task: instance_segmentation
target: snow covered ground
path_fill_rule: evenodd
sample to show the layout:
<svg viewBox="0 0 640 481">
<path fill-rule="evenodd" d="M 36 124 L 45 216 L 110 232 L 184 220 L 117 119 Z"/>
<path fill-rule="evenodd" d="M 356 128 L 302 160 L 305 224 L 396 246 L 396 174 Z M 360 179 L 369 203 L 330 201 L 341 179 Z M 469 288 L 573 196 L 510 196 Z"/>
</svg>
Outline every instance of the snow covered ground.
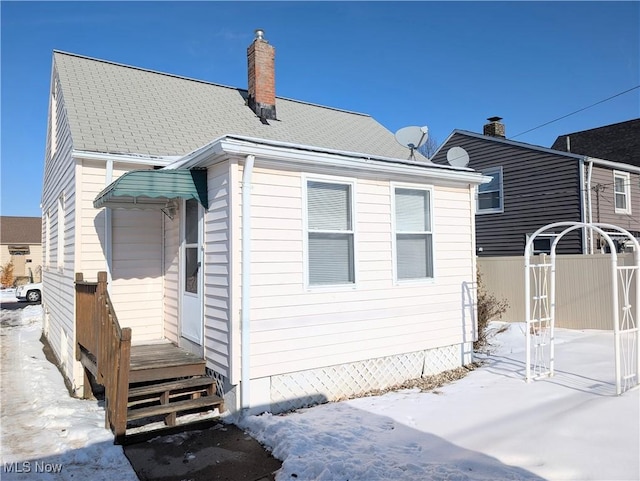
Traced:
<svg viewBox="0 0 640 481">
<path fill-rule="evenodd" d="M 556 355 L 556 376 L 528 384 L 523 381 L 524 333 L 522 325 L 512 324 L 494 339 L 496 349 L 483 366 L 462 379 L 429 394 L 411 390 L 323 405 L 280 416 L 266 414 L 245 419 L 241 425 L 285 462 L 276 480 L 430 480 L 434 481 L 535 480 L 611 481 L 640 479 L 640 392 L 637 388 L 619 397 L 615 396 L 612 334 L 607 332 L 557 330 Z"/>
<path fill-rule="evenodd" d="M 611 332 L 557 330 L 557 376 L 528 384 L 523 381 L 524 337 L 521 325 L 512 324 L 494 338 L 495 349 L 483 366 L 463 379 L 430 393 L 408 390 L 314 407 L 285 415 L 250 416 L 239 423 L 285 462 L 276 480 L 382 481 L 419 480 L 441 481 L 530 480 L 615 481 L 640 479 L 640 390 L 636 389 L 619 397 L 614 396 L 613 345 Z M 111 433 L 104 429 L 104 411 L 97 402 L 70 398 L 58 370 L 45 359 L 40 341 L 43 309 L 32 305 L 18 311 L 1 310 L 2 381 L 0 390 L 2 405 L 0 479 L 131 480 L 137 479 L 121 448 L 113 445 Z M 11 293 L 0 293 L 3 302 L 10 301 Z"/>
<path fill-rule="evenodd" d="M 44 355 L 40 338 L 42 330 L 42 308 L 38 305 L 29 305 L 22 309 L 14 310 L 0 309 L 1 373 L 0 395 L 1 403 L 0 448 L 0 480 L 138 480 L 120 445 L 115 447 L 110 431 L 104 429 L 104 409 L 95 401 L 81 400 L 70 397 L 58 369 L 47 361 Z M 16 301 L 11 291 L 1 291 L 0 298 L 3 303 Z"/>
</svg>

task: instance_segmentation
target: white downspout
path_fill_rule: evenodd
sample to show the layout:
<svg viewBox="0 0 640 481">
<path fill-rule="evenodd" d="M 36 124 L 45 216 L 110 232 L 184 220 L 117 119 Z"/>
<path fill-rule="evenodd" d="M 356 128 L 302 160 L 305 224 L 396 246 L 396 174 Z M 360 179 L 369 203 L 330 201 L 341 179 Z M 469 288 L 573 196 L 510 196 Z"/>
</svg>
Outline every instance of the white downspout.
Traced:
<svg viewBox="0 0 640 481">
<path fill-rule="evenodd" d="M 579 183 L 580 187 L 579 191 L 581 212 L 580 217 L 580 222 L 586 223 L 587 213 L 587 209 L 585 192 L 585 164 L 584 162 L 585 158 L 584 157 L 579 160 Z M 586 226 L 581 229 L 582 233 L 582 253 L 583 255 L 588 253 L 587 238 L 587 234 L 588 232 Z"/>
<path fill-rule="evenodd" d="M 104 225 L 105 231 L 105 253 L 107 277 L 107 289 L 110 294 L 111 292 L 112 276 L 112 258 L 113 254 L 112 239 L 112 209 L 108 207 L 104 210 L 105 216 L 105 221 Z M 105 167 L 106 171 L 105 178 L 105 186 L 109 186 L 113 180 L 113 160 L 107 160 Z"/>
<path fill-rule="evenodd" d="M 250 329 L 251 259 L 251 178 L 255 159 L 255 155 L 247 155 L 243 171 L 242 190 L 242 223 L 241 228 L 242 232 L 241 277 L 241 391 L 241 407 L 243 411 L 250 407 Z"/>
<path fill-rule="evenodd" d="M 592 208 L 591 183 L 593 168 L 593 162 L 591 158 L 587 157 L 586 160 L 589 164 L 589 168 L 588 172 L 586 185 L 587 193 L 587 202 L 588 206 L 587 211 L 588 218 L 587 222 L 592 225 Z M 593 255 L 594 251 L 593 230 L 589 229 L 589 254 Z"/>
</svg>

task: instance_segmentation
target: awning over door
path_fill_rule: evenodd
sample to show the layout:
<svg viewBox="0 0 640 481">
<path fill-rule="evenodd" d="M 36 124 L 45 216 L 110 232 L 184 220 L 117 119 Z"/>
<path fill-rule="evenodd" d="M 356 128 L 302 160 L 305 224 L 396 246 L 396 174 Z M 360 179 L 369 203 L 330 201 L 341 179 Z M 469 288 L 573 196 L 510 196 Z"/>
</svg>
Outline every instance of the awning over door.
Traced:
<svg viewBox="0 0 640 481">
<path fill-rule="evenodd" d="M 207 170 L 135 170 L 124 174 L 98 194 L 92 203 L 95 208 L 109 207 L 116 208 L 151 209 L 163 209 L 170 200 L 179 198 L 184 199 L 197 199 L 206 210 L 208 206 L 207 187 Z"/>
</svg>

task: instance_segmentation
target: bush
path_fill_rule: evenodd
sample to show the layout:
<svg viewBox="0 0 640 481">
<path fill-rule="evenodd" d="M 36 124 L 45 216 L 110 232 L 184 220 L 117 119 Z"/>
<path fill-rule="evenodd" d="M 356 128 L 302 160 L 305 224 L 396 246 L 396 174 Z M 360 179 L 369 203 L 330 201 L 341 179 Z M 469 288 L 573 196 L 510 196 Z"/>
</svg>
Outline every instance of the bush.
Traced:
<svg viewBox="0 0 640 481">
<path fill-rule="evenodd" d="M 8 261 L 5 265 L 0 267 L 0 284 L 2 288 L 12 287 L 14 282 L 14 266 L 12 261 Z"/>
<path fill-rule="evenodd" d="M 509 307 L 508 303 L 505 299 L 499 300 L 492 294 L 487 291 L 482 279 L 481 271 L 477 271 L 477 327 L 478 331 L 477 336 L 477 341 L 475 341 L 473 346 L 475 351 L 479 351 L 483 349 L 487 346 L 487 329 L 490 322 L 495 320 L 499 320 Z"/>
</svg>

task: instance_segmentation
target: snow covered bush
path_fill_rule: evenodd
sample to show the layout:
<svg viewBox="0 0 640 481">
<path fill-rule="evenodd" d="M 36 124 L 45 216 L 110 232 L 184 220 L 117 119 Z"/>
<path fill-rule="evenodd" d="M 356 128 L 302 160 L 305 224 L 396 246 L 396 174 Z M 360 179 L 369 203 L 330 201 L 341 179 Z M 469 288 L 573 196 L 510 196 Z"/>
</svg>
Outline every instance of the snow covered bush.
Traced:
<svg viewBox="0 0 640 481">
<path fill-rule="evenodd" d="M 477 274 L 477 326 L 478 330 L 477 339 L 474 343 L 474 351 L 479 351 L 487 347 L 487 327 L 491 321 L 501 320 L 502 315 L 508 310 L 509 305 L 506 299 L 499 299 L 494 295 L 486 290 L 486 286 L 483 284 L 481 272 L 478 269 Z"/>
</svg>

